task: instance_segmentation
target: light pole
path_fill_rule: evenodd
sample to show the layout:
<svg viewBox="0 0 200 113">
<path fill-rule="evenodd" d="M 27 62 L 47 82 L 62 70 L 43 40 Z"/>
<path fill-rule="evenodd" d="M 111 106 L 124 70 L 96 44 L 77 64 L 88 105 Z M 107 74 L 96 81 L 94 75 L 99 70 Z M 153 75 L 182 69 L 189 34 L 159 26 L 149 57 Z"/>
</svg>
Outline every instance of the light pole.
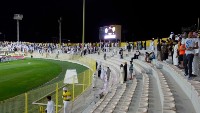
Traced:
<svg viewBox="0 0 200 113">
<path fill-rule="evenodd" d="M 62 21 L 62 17 L 60 17 L 58 21 L 59 25 L 59 39 L 60 47 L 62 42 L 61 35 L 61 27 Z"/>
<path fill-rule="evenodd" d="M 19 20 L 22 20 L 23 16 L 22 14 L 14 14 L 14 18 L 12 19 L 17 20 L 17 42 L 19 42 Z"/>
<path fill-rule="evenodd" d="M 197 30 L 199 33 L 199 17 L 198 19 Z"/>
<path fill-rule="evenodd" d="M 82 28 L 83 26 L 82 31 L 82 50 L 84 47 L 84 43 L 85 39 L 84 34 L 85 36 L 85 0 L 83 0 L 83 23 Z"/>
</svg>

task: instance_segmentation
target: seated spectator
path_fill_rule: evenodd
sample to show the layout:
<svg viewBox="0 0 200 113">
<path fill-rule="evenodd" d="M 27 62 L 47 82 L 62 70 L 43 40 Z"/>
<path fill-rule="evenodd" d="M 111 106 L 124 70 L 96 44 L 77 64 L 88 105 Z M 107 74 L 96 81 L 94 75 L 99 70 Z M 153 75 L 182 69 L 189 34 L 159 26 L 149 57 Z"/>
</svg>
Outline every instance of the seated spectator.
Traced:
<svg viewBox="0 0 200 113">
<path fill-rule="evenodd" d="M 149 58 L 148 56 L 150 63 L 154 58 L 155 60 L 155 54 L 156 53 L 152 52 L 149 54 Z"/>
<path fill-rule="evenodd" d="M 136 59 L 136 54 L 134 54 L 134 55 L 131 59 L 132 62 L 134 60 L 132 59 Z"/>
<path fill-rule="evenodd" d="M 135 54 L 136 58 L 137 60 L 138 58 L 138 57 L 140 54 L 139 50 L 137 50 Z"/>
<path fill-rule="evenodd" d="M 155 53 L 153 51 L 149 53 L 147 52 L 146 51 L 145 57 L 145 61 L 149 63 L 151 63 L 152 60 L 155 59 Z"/>
</svg>

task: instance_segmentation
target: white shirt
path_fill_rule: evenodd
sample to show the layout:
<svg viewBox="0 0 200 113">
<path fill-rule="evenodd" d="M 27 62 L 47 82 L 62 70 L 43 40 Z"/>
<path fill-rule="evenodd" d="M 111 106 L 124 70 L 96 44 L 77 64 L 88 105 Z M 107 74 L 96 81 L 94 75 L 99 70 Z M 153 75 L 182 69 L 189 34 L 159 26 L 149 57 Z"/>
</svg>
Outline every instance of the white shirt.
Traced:
<svg viewBox="0 0 200 113">
<path fill-rule="evenodd" d="M 199 48 L 197 49 L 195 49 L 195 54 L 198 53 L 200 57 L 200 54 L 200 38 L 196 38 L 196 42 L 198 42 L 198 46 Z"/>
<path fill-rule="evenodd" d="M 47 109 L 47 113 L 55 113 L 55 110 L 54 103 L 51 99 L 49 102 L 48 100 L 46 111 Z"/>
<path fill-rule="evenodd" d="M 196 39 L 197 38 L 186 38 L 185 41 L 185 47 L 187 48 L 191 47 L 195 47 Z M 185 53 L 188 54 L 194 54 L 195 52 L 194 48 L 193 50 L 186 50 Z"/>
</svg>

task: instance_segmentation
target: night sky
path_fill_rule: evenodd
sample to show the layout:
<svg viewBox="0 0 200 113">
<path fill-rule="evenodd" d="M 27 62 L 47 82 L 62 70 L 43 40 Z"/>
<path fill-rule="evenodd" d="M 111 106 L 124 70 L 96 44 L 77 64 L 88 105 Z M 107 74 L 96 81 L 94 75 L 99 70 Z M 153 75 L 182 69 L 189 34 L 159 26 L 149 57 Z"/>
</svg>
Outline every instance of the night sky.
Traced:
<svg viewBox="0 0 200 113">
<path fill-rule="evenodd" d="M 193 3 L 192 1 L 188 1 L 184 3 L 176 3 L 168 1 L 164 2 L 164 1 L 157 2 L 149 1 L 148 2 L 144 1 L 137 2 L 133 0 L 86 0 L 86 6 L 85 29 L 85 42 L 94 42 L 98 41 L 99 27 L 108 25 L 117 24 L 122 25 L 122 40 L 132 41 L 149 39 L 159 37 L 165 37 L 169 36 L 170 32 L 181 33 L 181 27 L 188 27 L 192 25 L 197 24 L 197 20 L 200 15 L 200 11 L 198 7 L 198 3 Z M 26 0 L 7 0 L 5 1 L 1 1 L 0 12 L 0 32 L 2 33 L 0 36 L 0 40 L 16 41 L 17 37 L 16 22 L 13 18 L 14 14 L 23 14 L 23 19 L 20 23 L 20 41 L 43 42 L 51 42 L 57 40 L 59 36 L 58 21 L 59 17 L 63 17 L 62 26 L 62 38 L 65 43 L 68 39 L 72 42 L 81 42 L 82 36 L 82 0 L 36 0 L 32 1 Z"/>
</svg>

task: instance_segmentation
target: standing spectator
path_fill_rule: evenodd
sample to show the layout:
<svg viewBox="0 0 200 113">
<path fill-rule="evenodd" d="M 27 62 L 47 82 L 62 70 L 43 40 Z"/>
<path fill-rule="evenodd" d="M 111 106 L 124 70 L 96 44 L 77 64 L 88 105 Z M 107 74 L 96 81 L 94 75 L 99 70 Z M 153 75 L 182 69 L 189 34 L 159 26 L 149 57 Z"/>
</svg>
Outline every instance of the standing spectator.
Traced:
<svg viewBox="0 0 200 113">
<path fill-rule="evenodd" d="M 173 65 L 178 66 L 178 44 L 177 39 L 175 42 L 174 40 L 175 47 L 174 45 L 173 52 L 174 50 L 173 57 Z"/>
<path fill-rule="evenodd" d="M 129 42 L 128 41 L 127 46 L 128 52 L 131 52 L 131 46 Z"/>
<path fill-rule="evenodd" d="M 157 51 L 157 60 L 160 61 L 161 61 L 161 46 L 160 39 L 158 38 Z"/>
<path fill-rule="evenodd" d="M 153 51 L 155 50 L 154 45 L 154 38 L 152 38 L 150 45 L 150 50 Z"/>
<path fill-rule="evenodd" d="M 179 48 L 178 52 L 179 50 L 179 61 L 180 63 L 179 68 L 183 69 L 184 68 L 183 63 L 183 57 L 185 53 L 185 47 L 184 42 L 184 38 L 182 38 L 179 42 L 179 46 L 180 44 Z"/>
<path fill-rule="evenodd" d="M 173 54 L 174 53 L 173 49 L 174 51 L 173 46 L 173 42 L 174 40 L 173 39 L 175 38 L 171 39 L 171 37 L 168 41 L 168 55 L 169 57 L 169 52 L 172 58 L 172 65 L 173 63 Z M 172 36 L 174 37 L 174 35 Z"/>
<path fill-rule="evenodd" d="M 106 60 L 106 51 L 104 54 L 104 60 Z"/>
<path fill-rule="evenodd" d="M 64 106 L 64 113 L 69 113 L 68 110 L 68 105 L 71 98 L 71 94 L 68 90 L 67 87 L 64 87 L 63 90 L 63 95 L 62 95 Z"/>
<path fill-rule="evenodd" d="M 174 32 L 171 32 L 169 38 L 171 38 L 172 39 L 174 35 Z"/>
<path fill-rule="evenodd" d="M 119 51 L 120 57 L 122 60 L 123 58 L 123 51 L 122 47 Z"/>
<path fill-rule="evenodd" d="M 194 50 L 195 52 L 193 62 L 193 67 L 192 65 L 193 68 L 193 72 L 191 73 L 195 76 L 199 75 L 199 51 L 200 49 L 199 48 Z M 200 41 L 198 37 L 197 39 L 198 35 L 196 32 L 193 32 L 193 37 L 196 41 L 195 40 L 196 44 L 197 42 L 198 48 L 200 44 L 199 45 Z"/>
<path fill-rule="evenodd" d="M 55 109 L 54 104 L 55 106 L 54 101 L 51 100 L 51 96 L 47 96 L 47 101 L 48 99 L 47 106 L 47 107 L 45 111 L 47 112 L 45 113 L 55 113 Z"/>
<path fill-rule="evenodd" d="M 189 37 L 185 39 L 185 43 L 184 43 L 186 51 L 185 52 L 184 58 L 184 62 L 185 76 L 188 76 L 188 79 L 191 79 L 192 75 L 192 64 L 194 56 L 195 51 L 194 50 L 194 49 L 198 49 L 198 43 L 196 43 L 196 41 L 193 37 L 193 32 L 189 32 L 188 36 Z M 189 74 L 188 72 L 189 69 Z"/>
<path fill-rule="evenodd" d="M 106 80 L 105 79 L 106 75 L 105 77 L 106 73 L 104 67 L 102 65 L 100 77 L 102 80 Z"/>
<path fill-rule="evenodd" d="M 163 40 L 162 43 L 162 49 L 161 47 L 162 55 L 160 56 L 164 57 L 161 59 L 164 60 L 168 59 L 168 47 L 166 41 Z"/>
<path fill-rule="evenodd" d="M 120 66 L 120 75 L 119 79 L 121 86 L 124 82 L 124 67 L 122 63 Z"/>
<path fill-rule="evenodd" d="M 134 77 L 132 76 L 134 76 L 133 73 L 133 65 L 132 61 L 130 61 L 130 64 L 129 71 L 131 79 L 130 77 L 131 81 Z"/>
<path fill-rule="evenodd" d="M 101 71 L 101 65 L 99 65 L 98 68 L 98 76 L 100 79 Z"/>
<path fill-rule="evenodd" d="M 125 62 L 124 67 L 124 82 L 128 81 L 127 80 L 127 62 Z"/>
<path fill-rule="evenodd" d="M 109 81 L 110 77 L 110 75 L 111 71 L 109 67 L 107 67 L 107 72 L 106 70 L 107 77 L 107 81 Z"/>
<path fill-rule="evenodd" d="M 96 60 L 96 71 L 98 68 L 98 62 Z"/>
</svg>

